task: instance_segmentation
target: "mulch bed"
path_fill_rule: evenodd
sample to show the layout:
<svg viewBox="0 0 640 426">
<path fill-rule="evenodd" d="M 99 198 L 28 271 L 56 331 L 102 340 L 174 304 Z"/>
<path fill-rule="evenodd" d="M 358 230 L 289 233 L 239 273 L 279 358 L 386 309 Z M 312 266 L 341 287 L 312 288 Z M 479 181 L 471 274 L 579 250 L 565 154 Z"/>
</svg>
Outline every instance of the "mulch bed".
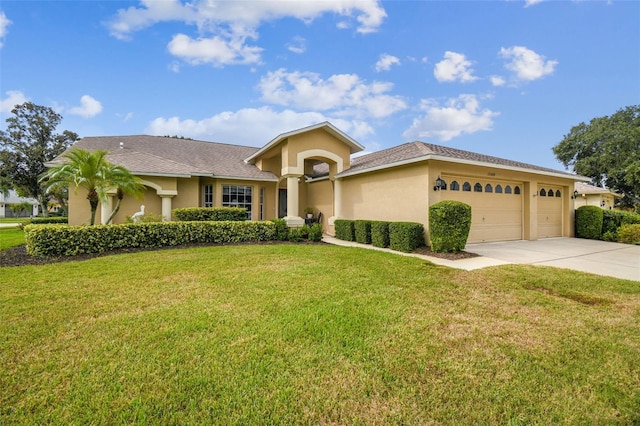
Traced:
<svg viewBox="0 0 640 426">
<path fill-rule="evenodd" d="M 195 244 L 186 246 L 154 248 L 140 248 L 122 249 L 101 253 L 82 254 L 74 256 L 44 257 L 38 257 L 27 255 L 25 244 L 3 250 L 0 250 L 0 267 L 35 265 L 41 265 L 65 262 L 85 260 L 109 255 L 147 251 L 167 250 L 177 248 L 213 246 L 218 244 Z M 465 252 L 453 253 L 436 253 L 431 251 L 429 247 L 422 247 L 413 252 L 414 253 L 451 260 L 456 260 L 477 257 L 477 254 Z M 327 244 L 322 242 L 306 242 L 296 243 L 276 241 L 270 241 L 259 243 L 242 243 L 245 244 L 260 244 L 264 245 L 283 244 Z"/>
</svg>

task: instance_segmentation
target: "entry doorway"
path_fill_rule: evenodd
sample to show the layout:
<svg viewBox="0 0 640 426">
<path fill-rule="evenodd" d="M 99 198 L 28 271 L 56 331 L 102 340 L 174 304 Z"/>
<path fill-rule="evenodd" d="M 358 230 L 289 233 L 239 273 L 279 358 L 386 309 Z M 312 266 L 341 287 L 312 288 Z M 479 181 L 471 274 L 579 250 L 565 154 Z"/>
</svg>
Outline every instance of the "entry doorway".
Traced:
<svg viewBox="0 0 640 426">
<path fill-rule="evenodd" d="M 278 216 L 279 218 L 283 218 L 287 216 L 287 189 L 285 188 L 279 188 L 279 192 L 278 197 L 279 201 Z"/>
</svg>

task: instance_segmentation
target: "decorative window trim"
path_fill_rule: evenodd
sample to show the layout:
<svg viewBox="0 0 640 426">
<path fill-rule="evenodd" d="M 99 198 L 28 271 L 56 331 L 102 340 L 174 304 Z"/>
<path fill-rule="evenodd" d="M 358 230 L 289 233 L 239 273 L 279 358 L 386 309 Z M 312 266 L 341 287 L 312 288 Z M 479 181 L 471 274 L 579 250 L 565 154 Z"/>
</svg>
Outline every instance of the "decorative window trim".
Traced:
<svg viewBox="0 0 640 426">
<path fill-rule="evenodd" d="M 474 192 L 478 192 L 479 193 L 483 192 L 483 189 L 482 184 L 481 184 L 478 182 L 474 185 L 473 190 Z"/>
<path fill-rule="evenodd" d="M 450 190 L 453 191 L 458 191 L 460 190 L 460 186 L 458 182 L 454 180 L 454 181 L 451 182 L 450 186 Z"/>
<path fill-rule="evenodd" d="M 471 186 L 469 182 L 464 182 L 463 186 L 462 187 L 462 191 L 465 192 L 471 192 Z"/>
</svg>

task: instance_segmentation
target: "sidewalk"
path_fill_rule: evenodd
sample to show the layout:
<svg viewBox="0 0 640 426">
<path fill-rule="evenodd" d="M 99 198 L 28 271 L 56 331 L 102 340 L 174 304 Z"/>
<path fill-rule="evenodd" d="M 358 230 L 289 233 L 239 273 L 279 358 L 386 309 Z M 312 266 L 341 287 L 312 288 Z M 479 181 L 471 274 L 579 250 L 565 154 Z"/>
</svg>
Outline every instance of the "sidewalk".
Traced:
<svg viewBox="0 0 640 426">
<path fill-rule="evenodd" d="M 487 267 L 507 264 L 512 263 L 506 261 L 480 256 L 472 258 L 457 260 L 449 260 L 435 257 L 412 253 L 406 253 L 393 250 L 386 248 L 381 248 L 368 244 L 363 244 L 340 240 L 334 237 L 323 235 L 323 242 L 340 246 L 351 247 L 356 247 L 366 249 L 382 251 L 393 254 L 419 258 L 430 262 L 439 265 L 457 269 L 468 270 L 468 271 Z"/>
</svg>

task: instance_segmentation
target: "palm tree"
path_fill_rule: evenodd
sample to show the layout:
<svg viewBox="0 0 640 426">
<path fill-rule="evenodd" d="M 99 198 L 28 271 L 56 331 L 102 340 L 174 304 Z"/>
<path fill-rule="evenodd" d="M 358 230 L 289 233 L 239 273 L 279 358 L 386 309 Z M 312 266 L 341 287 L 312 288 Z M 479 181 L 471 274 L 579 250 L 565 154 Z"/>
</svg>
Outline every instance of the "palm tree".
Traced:
<svg viewBox="0 0 640 426">
<path fill-rule="evenodd" d="M 90 204 L 91 210 L 90 225 L 94 225 L 97 208 L 100 201 L 106 202 L 108 198 L 108 191 L 115 188 L 118 199 L 116 208 L 109 219 L 110 221 L 120 207 L 120 203 L 125 193 L 136 195 L 141 194 L 143 189 L 140 179 L 135 176 L 127 169 L 121 166 L 114 165 L 106 159 L 108 151 L 88 151 L 80 149 L 74 149 L 63 155 L 67 161 L 51 167 L 42 179 L 48 179 L 48 190 L 63 187 L 75 187 L 75 191 L 81 187 L 87 190 L 87 198 Z"/>
</svg>

